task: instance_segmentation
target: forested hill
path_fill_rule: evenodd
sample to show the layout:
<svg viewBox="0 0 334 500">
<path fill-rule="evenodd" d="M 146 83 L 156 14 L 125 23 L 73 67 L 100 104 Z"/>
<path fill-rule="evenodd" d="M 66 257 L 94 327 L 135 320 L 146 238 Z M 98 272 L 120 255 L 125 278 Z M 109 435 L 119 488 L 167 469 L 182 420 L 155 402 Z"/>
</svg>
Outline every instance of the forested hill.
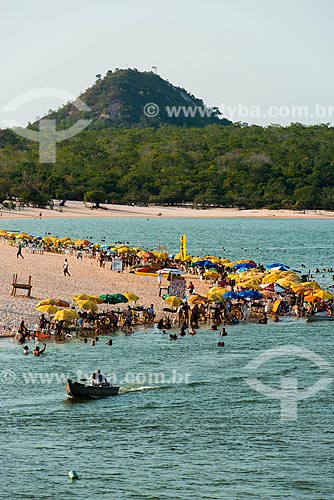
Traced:
<svg viewBox="0 0 334 500">
<path fill-rule="evenodd" d="M 188 128 L 174 126 L 88 129 L 69 140 L 57 144 L 57 161 L 55 165 L 38 163 L 38 144 L 19 138 L 8 130 L 0 131 L 0 200 L 14 198 L 23 202 L 42 205 L 52 198 L 79 199 L 122 202 L 153 203 L 175 203 L 193 202 L 197 204 L 244 207 L 295 208 L 313 208 L 334 210 L 334 129 L 326 125 L 308 126 L 293 124 L 288 127 L 272 126 L 267 127 L 234 125 L 226 126 L 218 125 Z"/>
<path fill-rule="evenodd" d="M 195 126 L 199 127 L 219 123 L 225 125 L 232 124 L 229 120 L 222 118 L 218 108 L 208 108 L 201 99 L 197 98 L 184 89 L 173 85 L 153 72 L 141 72 L 135 69 L 120 69 L 113 71 L 109 70 L 103 78 L 100 74 L 96 75 L 96 82 L 79 96 L 80 100 L 91 110 L 82 111 L 72 103 L 68 103 L 57 110 L 48 114 L 46 118 L 56 119 L 58 128 L 62 129 L 74 124 L 80 118 L 93 120 L 90 128 L 98 129 L 119 126 L 159 126 L 166 124 L 189 127 Z"/>
</svg>

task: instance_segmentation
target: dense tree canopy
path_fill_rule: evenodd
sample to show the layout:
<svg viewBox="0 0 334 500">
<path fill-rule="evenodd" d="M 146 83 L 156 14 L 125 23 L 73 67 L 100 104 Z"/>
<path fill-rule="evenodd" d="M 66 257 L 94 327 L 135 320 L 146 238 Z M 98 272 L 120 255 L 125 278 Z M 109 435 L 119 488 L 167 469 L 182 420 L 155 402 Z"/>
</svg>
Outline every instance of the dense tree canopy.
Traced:
<svg viewBox="0 0 334 500">
<path fill-rule="evenodd" d="M 55 164 L 39 164 L 37 143 L 29 142 L 6 130 L 0 131 L 0 200 L 13 198 L 42 207 L 52 198 L 86 200 L 98 197 L 102 201 L 170 204 L 193 203 L 204 205 L 231 206 L 253 208 L 313 208 L 334 210 L 334 129 L 327 125 L 305 126 L 297 123 L 286 127 L 274 125 L 268 127 L 236 125 L 230 126 L 214 125 L 198 128 L 187 128 L 168 125 L 155 128 L 107 128 L 99 130 L 89 129 L 71 139 L 57 144 L 57 160 Z"/>
</svg>

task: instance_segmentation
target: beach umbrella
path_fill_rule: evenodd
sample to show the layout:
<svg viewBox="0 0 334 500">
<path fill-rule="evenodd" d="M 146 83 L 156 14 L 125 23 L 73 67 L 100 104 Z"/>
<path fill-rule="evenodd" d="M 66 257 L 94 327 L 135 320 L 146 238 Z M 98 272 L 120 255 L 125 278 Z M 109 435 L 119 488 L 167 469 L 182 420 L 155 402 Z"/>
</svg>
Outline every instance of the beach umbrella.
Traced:
<svg viewBox="0 0 334 500">
<path fill-rule="evenodd" d="M 93 311 L 97 311 L 98 309 L 98 308 L 97 304 L 90 300 L 80 300 L 82 301 L 77 301 L 77 304 L 80 309 L 83 309 Z"/>
<path fill-rule="evenodd" d="M 299 295 L 303 294 L 308 293 L 310 292 L 310 288 L 304 287 L 306 286 L 300 286 L 302 285 L 299 284 L 291 286 L 292 291 L 296 294 L 300 294 Z"/>
<path fill-rule="evenodd" d="M 267 291 L 278 293 L 282 293 L 285 292 L 285 288 L 276 283 L 271 282 L 273 283 L 263 284 L 260 287 Z"/>
<path fill-rule="evenodd" d="M 57 298 L 55 298 L 54 301 L 55 301 L 54 304 L 55 305 L 59 307 L 69 307 L 69 302 L 65 301 L 65 300 Z"/>
<path fill-rule="evenodd" d="M 226 299 L 233 300 L 233 299 L 237 299 L 239 298 L 238 294 L 232 291 L 231 291 L 224 293 L 222 297 Z"/>
<path fill-rule="evenodd" d="M 203 304 L 209 300 L 205 297 L 200 295 L 190 295 L 187 300 L 188 304 Z"/>
<path fill-rule="evenodd" d="M 180 306 L 183 302 L 184 301 L 180 298 L 172 295 L 173 296 L 170 296 L 165 299 L 164 299 L 166 303 L 167 304 L 171 307 L 176 307 Z"/>
<path fill-rule="evenodd" d="M 25 233 L 20 233 L 16 235 L 16 239 L 26 239 L 31 240 L 32 238 L 29 234 Z"/>
<path fill-rule="evenodd" d="M 278 263 L 271 263 L 273 264 L 269 264 L 265 266 L 268 269 L 275 269 L 284 268 L 286 268 L 281 270 L 284 270 L 290 269 L 289 266 L 284 265 L 286 264 Z"/>
<path fill-rule="evenodd" d="M 255 282 L 250 280 L 250 281 L 241 282 L 240 285 L 241 286 L 244 288 L 249 289 L 260 291 L 261 291 L 261 289 L 259 285 Z"/>
<path fill-rule="evenodd" d="M 37 305 L 37 306 L 48 305 L 54 305 L 60 307 L 69 307 L 69 303 L 67 301 L 57 298 L 48 298 L 41 300 Z"/>
<path fill-rule="evenodd" d="M 124 247 L 119 247 L 117 248 L 116 246 L 115 251 L 118 253 L 128 253 L 130 252 L 130 248 L 127 246 L 122 246 Z"/>
<path fill-rule="evenodd" d="M 225 288 L 217 287 L 213 287 L 207 292 L 207 296 L 208 300 L 213 301 L 221 301 L 223 297 L 223 295 L 229 291 Z"/>
<path fill-rule="evenodd" d="M 219 264 L 221 263 L 221 259 L 219 257 L 213 256 L 205 256 L 204 259 L 206 259 L 210 261 L 215 264 Z"/>
<path fill-rule="evenodd" d="M 292 286 L 297 284 L 294 280 L 293 278 L 278 278 L 280 279 L 276 280 L 276 284 L 277 284 L 283 287 L 284 288 L 288 288 Z"/>
<path fill-rule="evenodd" d="M 245 263 L 235 264 L 233 267 L 233 269 L 237 272 L 244 272 L 254 267 L 254 266 L 247 262 Z"/>
<path fill-rule="evenodd" d="M 138 257 L 146 259 L 155 259 L 155 257 L 154 253 L 147 251 L 141 250 L 143 251 L 139 251 L 137 255 L 138 255 Z"/>
<path fill-rule="evenodd" d="M 208 277 L 212 278 L 219 277 L 219 274 L 217 270 L 213 269 L 214 270 L 204 272 L 204 277 Z"/>
<path fill-rule="evenodd" d="M 333 297 L 334 296 L 330 293 L 326 291 L 321 289 L 315 293 L 314 294 L 315 297 L 318 297 L 323 300 L 332 299 Z"/>
<path fill-rule="evenodd" d="M 193 264 L 196 266 L 204 267 L 209 268 L 216 268 L 218 267 L 217 264 L 212 263 L 210 260 L 200 260 L 202 261 L 197 261 Z"/>
<path fill-rule="evenodd" d="M 37 307 L 45 305 L 55 305 L 56 299 L 52 298 L 47 298 L 42 300 L 37 304 L 36 308 Z"/>
<path fill-rule="evenodd" d="M 60 309 L 62 310 L 58 310 L 55 315 L 54 318 L 55 321 L 74 321 L 77 317 L 78 319 L 78 313 L 75 311 L 71 309 Z"/>
<path fill-rule="evenodd" d="M 313 281 L 308 281 L 310 282 L 301 282 L 301 285 L 311 289 L 319 289 L 321 288 L 319 284 L 317 282 Z"/>
<path fill-rule="evenodd" d="M 79 300 L 89 300 L 89 295 L 85 294 L 81 294 L 73 296 L 72 295 L 72 299 L 77 302 Z"/>
<path fill-rule="evenodd" d="M 51 315 L 55 314 L 59 309 L 55 306 L 50 304 L 44 304 L 46 305 L 42 305 L 36 306 L 36 310 L 39 312 L 43 313 L 47 313 Z"/>
<path fill-rule="evenodd" d="M 321 298 L 314 295 L 308 295 L 304 297 L 304 300 L 308 302 L 316 302 L 321 301 Z"/>
<path fill-rule="evenodd" d="M 88 299 L 85 299 L 93 302 L 96 304 L 101 304 L 103 303 L 103 299 L 99 298 L 101 297 L 95 296 L 88 296 Z"/>
<path fill-rule="evenodd" d="M 127 298 L 129 302 L 135 302 L 140 299 L 139 298 L 136 294 L 135 294 L 131 292 L 125 292 L 121 295 L 123 295 Z"/>
<path fill-rule="evenodd" d="M 91 245 L 92 244 L 89 240 L 85 239 L 81 240 L 75 240 L 75 246 L 86 246 L 86 247 Z"/>
<path fill-rule="evenodd" d="M 253 290 L 246 290 L 239 292 L 238 295 L 239 298 L 254 299 L 259 299 L 263 297 L 263 296 L 260 292 Z"/>
<path fill-rule="evenodd" d="M 109 304 L 127 303 L 128 301 L 128 299 L 122 294 L 103 294 L 105 295 L 100 295 L 100 298 L 103 299 L 103 302 Z"/>
</svg>

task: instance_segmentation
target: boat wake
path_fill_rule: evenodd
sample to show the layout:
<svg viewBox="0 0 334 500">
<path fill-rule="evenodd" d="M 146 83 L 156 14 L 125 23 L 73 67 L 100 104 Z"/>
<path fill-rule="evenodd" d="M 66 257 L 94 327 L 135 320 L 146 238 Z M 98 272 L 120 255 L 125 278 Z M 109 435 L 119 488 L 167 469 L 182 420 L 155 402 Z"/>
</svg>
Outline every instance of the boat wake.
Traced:
<svg viewBox="0 0 334 500">
<path fill-rule="evenodd" d="M 168 386 L 137 386 L 133 387 L 121 387 L 119 391 L 119 394 L 123 394 L 133 392 L 138 392 L 150 390 L 156 390 L 167 389 L 170 387 Z"/>
</svg>

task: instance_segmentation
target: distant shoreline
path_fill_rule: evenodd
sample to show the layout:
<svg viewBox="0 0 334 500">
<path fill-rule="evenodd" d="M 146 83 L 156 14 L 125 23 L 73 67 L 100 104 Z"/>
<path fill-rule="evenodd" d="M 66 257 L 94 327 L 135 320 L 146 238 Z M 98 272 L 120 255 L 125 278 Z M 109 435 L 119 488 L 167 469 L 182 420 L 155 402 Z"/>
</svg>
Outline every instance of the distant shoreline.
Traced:
<svg viewBox="0 0 334 500">
<path fill-rule="evenodd" d="M 197 219 L 198 218 L 260 218 L 303 219 L 334 219 L 334 212 L 322 210 L 307 210 L 303 211 L 283 210 L 253 209 L 242 210 L 235 208 L 219 208 L 197 209 L 181 207 L 170 207 L 148 206 L 149 207 L 108 204 L 102 204 L 106 209 L 93 209 L 82 202 L 68 201 L 64 207 L 59 207 L 59 202 L 55 202 L 54 209 L 44 209 L 25 207 L 21 209 L 10 210 L 1 210 L 1 215 L 0 219 L 31 219 L 96 218 L 183 218 Z"/>
</svg>

